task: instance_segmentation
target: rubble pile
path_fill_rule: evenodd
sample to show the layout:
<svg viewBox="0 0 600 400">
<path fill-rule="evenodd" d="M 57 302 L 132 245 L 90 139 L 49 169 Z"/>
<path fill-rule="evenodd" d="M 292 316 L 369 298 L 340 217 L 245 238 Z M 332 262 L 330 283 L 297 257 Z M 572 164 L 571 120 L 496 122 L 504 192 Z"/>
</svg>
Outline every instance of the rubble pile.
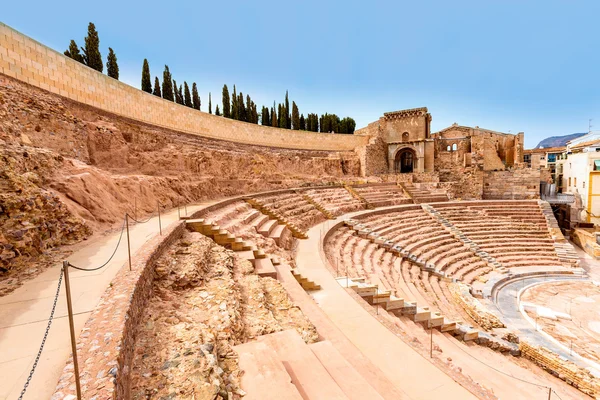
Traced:
<svg viewBox="0 0 600 400">
<path fill-rule="evenodd" d="M 244 394 L 239 385 L 239 371 L 237 356 L 231 347 L 262 335 L 295 327 L 307 343 L 315 342 L 318 337 L 314 327 L 288 297 L 285 291 L 277 281 L 270 278 L 261 278 L 254 274 L 250 262 L 237 258 L 234 253 L 225 249 L 199 233 L 186 232 L 181 240 L 173 246 L 156 262 L 155 271 L 154 296 L 150 300 L 136 339 L 135 358 L 132 373 L 132 399 L 158 398 L 233 399 L 241 398 Z"/>
</svg>

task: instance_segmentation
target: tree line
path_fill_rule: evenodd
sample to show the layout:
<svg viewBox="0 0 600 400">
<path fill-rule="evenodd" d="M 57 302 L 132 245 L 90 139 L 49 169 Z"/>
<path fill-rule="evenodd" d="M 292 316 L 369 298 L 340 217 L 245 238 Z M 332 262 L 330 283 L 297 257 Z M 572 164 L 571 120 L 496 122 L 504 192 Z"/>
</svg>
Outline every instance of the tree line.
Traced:
<svg viewBox="0 0 600 400">
<path fill-rule="evenodd" d="M 279 104 L 273 103 L 273 107 L 262 106 L 260 116 L 260 123 L 265 126 L 271 126 L 285 129 L 300 130 L 318 132 L 330 132 L 348 134 L 353 134 L 356 126 L 354 119 L 347 117 L 341 119 L 335 114 L 324 113 L 320 118 L 317 113 L 309 113 L 305 118 L 304 114 L 300 114 L 297 104 L 293 100 L 290 111 L 290 105 L 288 91 L 286 91 L 284 102 Z M 233 94 L 230 98 L 228 86 L 224 84 L 222 92 L 223 117 L 259 124 L 259 117 L 256 111 L 256 105 L 251 101 L 250 96 L 247 96 L 247 103 L 253 107 L 251 112 L 244 113 L 243 108 L 243 102 L 235 101 L 236 97 L 236 88 L 234 84 Z M 240 97 L 243 97 L 240 91 Z"/>
<path fill-rule="evenodd" d="M 74 40 L 71 40 L 68 48 L 63 54 L 87 66 L 100 72 L 103 72 L 104 66 L 99 46 L 100 40 L 94 24 L 91 21 L 88 25 L 88 33 L 84 40 L 84 46 L 80 48 Z M 119 69 L 117 61 L 117 56 L 110 46 L 106 64 L 107 70 L 107 75 L 115 79 L 119 80 Z"/>
<path fill-rule="evenodd" d="M 257 110 L 257 106 L 248 94 L 244 97 L 242 92 L 237 93 L 237 87 L 233 85 L 233 92 L 231 96 L 226 83 L 222 90 L 222 111 L 216 106 L 215 115 L 256 124 L 294 130 L 302 130 L 316 132 L 330 132 L 348 134 L 354 133 L 356 125 L 355 120 L 349 117 L 341 118 L 334 114 L 325 113 L 320 116 L 316 113 L 300 114 L 297 104 L 293 101 L 290 109 L 289 95 L 286 90 L 284 102 L 278 104 L 274 102 L 272 107 L 262 106 L 260 115 Z M 178 85 L 166 64 L 162 76 L 162 84 L 157 75 L 154 79 L 154 87 L 152 83 L 148 60 L 144 59 L 142 69 L 141 89 L 146 92 L 157 96 L 197 110 L 201 110 L 201 100 L 196 83 L 192 82 L 191 89 L 186 81 Z M 84 40 L 84 47 L 79 47 L 75 41 L 71 40 L 68 48 L 63 54 L 102 73 L 104 66 L 99 47 L 100 40 L 94 24 L 90 22 L 88 26 L 88 33 Z M 116 55 L 110 46 L 106 64 L 108 76 L 119 80 L 119 69 Z M 212 114 L 212 98 L 209 92 L 208 107 L 208 112 Z"/>
</svg>

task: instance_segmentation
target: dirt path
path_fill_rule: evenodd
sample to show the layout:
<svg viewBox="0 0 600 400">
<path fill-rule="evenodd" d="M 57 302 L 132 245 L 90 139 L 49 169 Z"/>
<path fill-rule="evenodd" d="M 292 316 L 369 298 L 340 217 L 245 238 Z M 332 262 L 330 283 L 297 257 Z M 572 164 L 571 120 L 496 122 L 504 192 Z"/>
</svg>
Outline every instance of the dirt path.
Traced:
<svg viewBox="0 0 600 400">
<path fill-rule="evenodd" d="M 0 374 L 2 381 L 0 388 L 0 399 L 16 399 L 21 391 L 34 361 L 46 328 L 56 291 L 61 265 L 57 264 L 8 295 L 0 298 Z M 37 368 L 24 399 L 36 399 L 49 398 L 54 391 L 56 383 L 71 352 L 64 286 L 61 289 L 53 323 Z M 75 327 L 78 334 L 110 282 L 121 267 L 126 266 L 127 256 L 126 238 L 122 242 L 110 263 L 102 269 L 94 272 L 70 271 Z M 99 266 L 106 261 L 113 252 L 119 237 L 120 231 L 108 236 L 98 238 L 71 255 L 68 260 L 75 265 L 87 268 Z M 146 223 L 130 227 L 131 249 L 132 255 L 151 237 L 159 233 L 158 218 L 154 217 Z M 176 209 L 162 215 L 163 228 L 174 222 L 179 218 Z M 211 203 L 209 203 L 187 207 L 188 214 Z"/>
</svg>

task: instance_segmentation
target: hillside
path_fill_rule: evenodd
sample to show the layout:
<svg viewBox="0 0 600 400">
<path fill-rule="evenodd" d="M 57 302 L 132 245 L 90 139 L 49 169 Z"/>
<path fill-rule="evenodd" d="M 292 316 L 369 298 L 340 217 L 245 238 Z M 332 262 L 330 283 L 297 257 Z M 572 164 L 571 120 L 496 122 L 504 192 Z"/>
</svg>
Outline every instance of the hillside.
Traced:
<svg viewBox="0 0 600 400">
<path fill-rule="evenodd" d="M 309 183 L 328 183 L 359 175 L 359 160 L 354 152 L 303 151 L 262 147 L 204 138 L 136 122 L 79 104 L 4 76 L 0 76 L 0 203 L 0 294 L 5 291 L 4 282 L 11 291 L 23 276 L 19 271 L 28 270 L 33 277 L 59 257 L 52 250 L 64 245 L 73 244 L 111 228 L 121 226 L 124 212 L 143 218 L 155 211 L 159 203 L 164 210 L 182 204 L 258 191 L 299 186 Z"/>
<path fill-rule="evenodd" d="M 546 138 L 539 142 L 535 149 L 546 148 L 557 147 L 561 147 L 565 146 L 568 141 L 575 139 L 588 133 L 573 133 L 573 134 L 558 136 L 554 136 Z"/>
</svg>

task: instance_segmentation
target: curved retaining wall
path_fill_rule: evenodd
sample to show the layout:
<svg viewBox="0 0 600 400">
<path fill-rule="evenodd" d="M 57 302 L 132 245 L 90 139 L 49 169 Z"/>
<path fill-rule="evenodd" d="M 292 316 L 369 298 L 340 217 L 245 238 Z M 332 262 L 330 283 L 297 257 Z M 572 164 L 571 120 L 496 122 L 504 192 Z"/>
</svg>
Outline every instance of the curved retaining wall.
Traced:
<svg viewBox="0 0 600 400">
<path fill-rule="evenodd" d="M 367 144 L 370 137 L 357 135 L 339 135 L 294 131 L 241 122 L 198 111 L 157 97 L 102 74 L 51 49 L 0 22 L 0 73 L 4 74 L 65 97 L 121 116 L 162 127 L 211 138 L 256 145 L 295 149 L 338 151 L 349 151 Z"/>
<path fill-rule="evenodd" d="M 163 236 L 156 235 L 135 253 L 132 263 L 132 272 L 124 265 L 113 279 L 86 323 L 77 341 L 78 356 L 83 399 L 118 399 L 128 400 L 130 396 L 130 375 L 133 362 L 136 332 L 148 300 L 151 296 L 154 277 L 154 263 L 168 247 L 182 236 L 185 229 L 185 222 L 175 222 L 163 231 Z M 71 357 L 64 369 L 52 399 L 74 399 L 76 394 L 73 370 L 73 361 Z"/>
</svg>

